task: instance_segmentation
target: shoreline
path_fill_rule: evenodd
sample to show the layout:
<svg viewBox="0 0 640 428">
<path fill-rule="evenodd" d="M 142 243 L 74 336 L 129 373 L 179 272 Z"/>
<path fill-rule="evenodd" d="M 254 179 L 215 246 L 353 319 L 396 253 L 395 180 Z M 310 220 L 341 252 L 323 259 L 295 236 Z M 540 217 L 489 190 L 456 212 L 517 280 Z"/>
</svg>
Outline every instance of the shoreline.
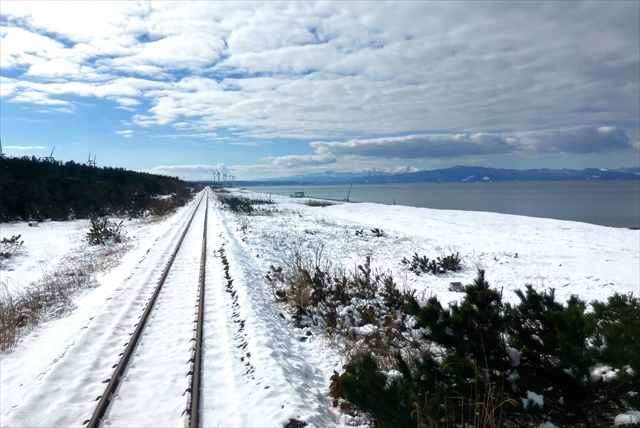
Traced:
<svg viewBox="0 0 640 428">
<path fill-rule="evenodd" d="M 489 212 L 568 221 L 573 221 L 610 227 L 635 229 L 640 227 L 640 185 L 623 182 L 599 182 L 594 186 L 590 183 L 563 182 L 553 183 L 518 183 L 494 183 L 490 186 L 470 186 L 466 183 L 444 183 L 377 185 L 354 185 L 350 192 L 350 185 L 260 186 L 238 187 L 257 193 L 284 196 L 303 191 L 307 198 L 340 202 L 370 202 L 389 206 L 393 205 L 456 211 Z M 436 184 L 448 184 L 448 186 L 440 186 Z"/>
</svg>

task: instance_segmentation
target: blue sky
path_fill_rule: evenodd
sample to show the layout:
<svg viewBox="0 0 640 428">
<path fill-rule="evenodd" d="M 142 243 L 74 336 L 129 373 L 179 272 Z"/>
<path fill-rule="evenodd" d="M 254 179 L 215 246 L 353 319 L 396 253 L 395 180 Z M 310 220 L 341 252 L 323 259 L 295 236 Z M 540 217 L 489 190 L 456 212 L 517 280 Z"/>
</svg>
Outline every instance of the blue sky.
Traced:
<svg viewBox="0 0 640 428">
<path fill-rule="evenodd" d="M 635 1 L 579 2 L 256 2 L 23 2 L 3 0 L 0 7 L 0 133 L 4 153 L 10 156 L 48 156 L 55 145 L 54 158 L 82 162 L 95 155 L 98 166 L 111 166 L 196 179 L 210 179 L 212 168 L 247 180 L 329 170 L 344 171 L 411 166 L 427 170 L 460 164 L 507 168 L 614 168 L 640 165 L 640 3 Z"/>
</svg>

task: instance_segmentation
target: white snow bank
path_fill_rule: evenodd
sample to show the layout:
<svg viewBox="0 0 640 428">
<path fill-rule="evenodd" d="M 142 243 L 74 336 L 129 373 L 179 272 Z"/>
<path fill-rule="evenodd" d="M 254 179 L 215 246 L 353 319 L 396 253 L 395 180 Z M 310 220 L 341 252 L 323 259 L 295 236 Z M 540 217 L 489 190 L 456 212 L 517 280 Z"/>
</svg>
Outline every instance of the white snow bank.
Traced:
<svg viewBox="0 0 640 428">
<path fill-rule="evenodd" d="M 640 411 L 629 411 L 625 413 L 617 415 L 614 420 L 614 424 L 616 427 L 623 426 L 629 426 L 633 424 L 640 424 Z"/>
</svg>

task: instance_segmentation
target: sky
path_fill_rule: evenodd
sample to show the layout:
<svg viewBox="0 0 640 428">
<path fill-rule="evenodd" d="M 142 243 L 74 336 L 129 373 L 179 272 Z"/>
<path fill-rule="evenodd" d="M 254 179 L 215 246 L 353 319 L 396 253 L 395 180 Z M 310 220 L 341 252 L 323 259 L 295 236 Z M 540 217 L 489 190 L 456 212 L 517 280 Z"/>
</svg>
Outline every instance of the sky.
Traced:
<svg viewBox="0 0 640 428">
<path fill-rule="evenodd" d="M 640 1 L 453 2 L 191 2 L 24 2 L 1 0 L 0 5 L 0 137 L 5 155 L 47 157 L 65 161 L 85 162 L 95 156 L 98 166 L 113 166 L 195 180 L 212 178 L 212 169 L 245 180 L 327 171 L 353 171 L 404 167 L 437 169 L 461 164 L 503 168 L 615 168 L 640 166 Z"/>
</svg>

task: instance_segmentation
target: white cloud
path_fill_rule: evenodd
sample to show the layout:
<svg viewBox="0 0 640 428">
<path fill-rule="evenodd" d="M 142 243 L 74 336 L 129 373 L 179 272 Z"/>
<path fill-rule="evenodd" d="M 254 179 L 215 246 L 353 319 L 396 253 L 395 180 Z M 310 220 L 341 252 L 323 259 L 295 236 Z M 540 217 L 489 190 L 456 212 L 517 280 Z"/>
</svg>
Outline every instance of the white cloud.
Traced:
<svg viewBox="0 0 640 428">
<path fill-rule="evenodd" d="M 363 139 L 351 140 L 344 143 L 338 142 L 313 142 L 309 145 L 314 148 L 319 155 L 343 156 L 343 155 L 371 157 L 410 159 L 417 158 L 429 158 L 482 155 L 489 154 L 503 154 L 512 152 L 517 148 L 503 136 L 477 133 L 475 134 L 432 134 L 370 139 Z"/>
<path fill-rule="evenodd" d="M 298 168 L 306 166 L 316 166 L 336 163 L 337 159 L 333 156 L 311 155 L 286 155 L 288 156 L 270 157 L 264 160 L 270 161 L 274 165 L 289 168 Z"/>
<path fill-rule="evenodd" d="M 133 130 L 122 130 L 120 131 L 116 131 L 116 134 L 122 135 L 123 137 L 128 138 L 132 137 L 134 132 Z"/>
<path fill-rule="evenodd" d="M 35 104 L 40 105 L 71 105 L 68 101 L 53 99 L 49 98 L 49 94 L 41 92 L 33 91 L 24 91 L 11 99 L 12 102 L 22 102 Z"/>
<path fill-rule="evenodd" d="M 520 153 L 571 153 L 575 154 L 602 153 L 634 149 L 629 139 L 623 130 L 613 127 L 592 127 L 582 126 L 574 128 L 525 132 L 510 134 L 489 134 L 485 133 L 467 134 L 421 134 L 404 136 L 367 139 L 355 139 L 344 142 L 313 142 L 309 145 L 316 150 L 316 156 L 284 156 L 269 159 L 272 163 L 296 166 L 302 164 L 305 160 L 326 159 L 348 156 L 406 159 L 426 159 L 449 158 Z"/>
<path fill-rule="evenodd" d="M 60 113 L 71 114 L 75 112 L 76 111 L 72 108 L 64 107 L 58 107 L 60 108 L 39 109 L 35 112 L 47 114 Z"/>
<path fill-rule="evenodd" d="M 115 97 L 113 100 L 119 104 L 119 105 L 127 107 L 136 106 L 142 103 L 138 100 L 134 98 L 120 97 Z"/>
<path fill-rule="evenodd" d="M 4 2 L 2 12 L 0 63 L 12 78 L 2 77 L 0 95 L 16 102 L 44 105 L 65 105 L 64 95 L 113 99 L 118 108 L 132 110 L 131 122 L 148 129 L 161 124 L 191 131 L 190 137 L 230 136 L 237 145 L 282 138 L 334 141 L 313 146 L 318 152 L 310 157 L 275 157 L 282 162 L 319 162 L 315 156 L 349 156 L 378 156 L 395 152 L 395 157 L 447 157 L 462 153 L 480 155 L 520 151 L 540 153 L 602 153 L 625 148 L 624 132 L 637 126 L 640 109 L 640 47 L 637 2 L 462 3 L 418 2 L 390 3 L 332 2 L 177 2 L 155 3 L 109 2 Z M 597 129 L 614 123 L 618 124 L 615 132 Z"/>
<path fill-rule="evenodd" d="M 37 62 L 39 56 L 46 56 L 59 49 L 64 48 L 62 44 L 46 36 L 34 33 L 18 27 L 10 27 L 2 26 L 0 29 L 1 42 L 0 49 L 0 67 L 7 69 L 20 65 L 28 65 Z"/>
<path fill-rule="evenodd" d="M 169 138 L 180 138 L 184 139 L 185 138 L 193 138 L 213 140 L 219 137 L 217 133 L 211 132 L 206 132 L 204 133 L 195 133 L 173 134 L 168 134 L 160 135 L 160 137 Z"/>
<path fill-rule="evenodd" d="M 4 146 L 3 149 L 22 150 L 39 150 L 46 149 L 46 147 L 42 146 L 24 146 L 14 145 L 10 145 L 8 146 Z"/>
<path fill-rule="evenodd" d="M 624 131 L 615 127 L 592 127 L 582 126 L 568 129 L 538 131 L 515 134 L 515 137 L 520 139 L 523 148 L 540 153 L 558 153 L 562 152 L 567 153 L 583 154 L 590 153 L 603 153 L 629 149 L 633 148 L 629 138 Z"/>
</svg>

